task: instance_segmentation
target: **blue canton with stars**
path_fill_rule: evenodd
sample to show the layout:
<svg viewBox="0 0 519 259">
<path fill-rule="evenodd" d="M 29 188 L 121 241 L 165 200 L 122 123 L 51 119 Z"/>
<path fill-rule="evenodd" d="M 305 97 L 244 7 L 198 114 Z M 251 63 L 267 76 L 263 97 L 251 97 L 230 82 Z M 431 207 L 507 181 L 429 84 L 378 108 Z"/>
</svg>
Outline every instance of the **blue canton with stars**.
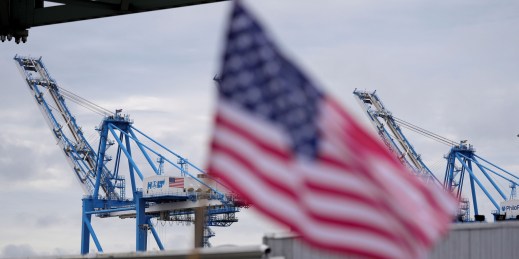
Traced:
<svg viewBox="0 0 519 259">
<path fill-rule="evenodd" d="M 297 67 L 284 57 L 255 20 L 238 2 L 235 6 L 229 27 L 227 43 L 225 51 L 223 65 L 219 82 L 219 95 L 228 101 L 238 105 L 245 110 L 263 118 L 280 127 L 287 133 L 291 140 L 294 153 L 298 156 L 309 158 L 315 158 L 317 154 L 317 147 L 319 135 L 316 123 L 318 112 L 318 104 L 323 95 L 306 77 Z"/>
</svg>

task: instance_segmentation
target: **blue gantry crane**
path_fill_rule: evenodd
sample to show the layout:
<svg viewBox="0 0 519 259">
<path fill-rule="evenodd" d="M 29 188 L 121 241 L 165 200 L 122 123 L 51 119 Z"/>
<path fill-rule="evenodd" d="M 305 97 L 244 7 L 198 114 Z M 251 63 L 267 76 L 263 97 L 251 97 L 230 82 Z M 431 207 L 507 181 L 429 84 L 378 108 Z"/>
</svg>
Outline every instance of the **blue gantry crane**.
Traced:
<svg viewBox="0 0 519 259">
<path fill-rule="evenodd" d="M 217 180 L 210 177 L 200 168 L 135 127 L 129 116 L 122 114 L 122 109 L 112 112 L 78 96 L 67 90 L 58 86 L 57 82 L 51 77 L 43 63 L 41 58 L 22 57 L 17 55 L 14 59 L 51 130 L 54 137 L 70 165 L 75 176 L 83 190 L 82 209 L 81 254 L 87 254 L 90 250 L 90 239 L 92 239 L 98 251 L 103 252 L 100 241 L 95 233 L 92 223 L 92 215 L 103 218 L 107 217 L 136 218 L 136 251 L 147 251 L 148 231 L 152 234 L 159 248 L 163 251 L 164 247 L 150 219 L 191 222 L 194 220 L 195 208 L 205 208 L 205 234 L 202 242 L 204 246 L 210 246 L 208 239 L 215 235 L 210 226 L 228 226 L 237 221 L 236 213 L 247 204 L 221 186 Z M 69 109 L 68 101 L 74 102 L 99 114 L 104 117 L 97 129 L 99 140 L 97 145 L 87 139 L 76 118 Z M 129 186 L 126 180 L 129 176 Z"/>
<path fill-rule="evenodd" d="M 496 220 L 509 219 L 519 219 L 519 201 L 516 196 L 516 189 L 519 179 L 516 175 L 475 154 L 475 148 L 464 140 L 458 142 L 451 140 L 419 127 L 396 117 L 384 106 L 375 91 L 364 91 L 355 89 L 353 93 L 357 99 L 385 144 L 414 174 L 423 178 L 430 183 L 440 184 L 447 190 L 454 194 L 460 201 L 457 221 L 461 222 L 472 221 L 485 221 L 485 216 L 479 211 L 479 193 L 488 199 L 495 208 L 492 212 Z M 445 156 L 447 163 L 442 183 L 433 172 L 429 169 L 403 132 L 402 127 L 446 145 L 450 147 L 449 154 Z M 463 193 L 465 179 L 470 183 L 468 192 Z M 505 194 L 503 183 L 511 188 L 509 195 Z M 465 197 L 469 193 L 469 198 Z M 471 203 L 473 207 L 471 213 Z"/>
<path fill-rule="evenodd" d="M 516 187 L 519 182 L 519 177 L 482 157 L 475 154 L 475 148 L 464 140 L 460 142 L 460 144 L 452 147 L 449 153 L 446 157 L 447 163 L 443 184 L 445 188 L 455 194 L 460 200 L 460 212 L 458 216 L 458 221 L 471 221 L 470 208 L 471 203 L 473 207 L 473 216 L 476 221 L 485 221 L 485 215 L 479 211 L 478 203 L 478 190 L 482 192 L 496 209 L 491 212 L 496 220 L 509 219 L 513 215 L 515 219 L 519 219 L 516 212 L 519 208 L 507 209 L 505 205 L 503 209 L 503 204 L 517 204 L 516 195 Z M 465 179 L 467 175 L 470 186 L 470 199 L 462 197 Z M 503 189 L 510 186 L 510 191 L 508 196 Z M 509 185 L 504 187 L 502 183 Z M 508 218 L 505 214 L 508 213 Z"/>
</svg>

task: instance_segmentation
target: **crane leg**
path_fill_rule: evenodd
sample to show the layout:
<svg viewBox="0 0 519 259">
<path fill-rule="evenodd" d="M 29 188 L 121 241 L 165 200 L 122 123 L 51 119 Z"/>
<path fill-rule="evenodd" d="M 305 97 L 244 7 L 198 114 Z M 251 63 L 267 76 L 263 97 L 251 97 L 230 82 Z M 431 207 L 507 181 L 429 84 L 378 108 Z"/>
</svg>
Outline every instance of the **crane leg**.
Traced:
<svg viewBox="0 0 519 259">
<path fill-rule="evenodd" d="M 85 217 L 89 222 L 91 219 L 91 214 L 86 214 L 85 212 L 93 210 L 93 206 L 92 199 L 86 198 L 85 198 L 81 201 L 83 201 L 82 222 L 81 243 L 81 254 L 88 254 L 89 252 L 90 240 L 90 230 L 87 224 L 89 224 L 89 223 L 85 221 Z"/>
<path fill-rule="evenodd" d="M 142 196 L 142 192 L 136 192 L 135 198 L 136 208 L 136 251 L 147 251 L 147 243 L 148 221 L 147 217 L 145 214 L 145 201 Z"/>
</svg>

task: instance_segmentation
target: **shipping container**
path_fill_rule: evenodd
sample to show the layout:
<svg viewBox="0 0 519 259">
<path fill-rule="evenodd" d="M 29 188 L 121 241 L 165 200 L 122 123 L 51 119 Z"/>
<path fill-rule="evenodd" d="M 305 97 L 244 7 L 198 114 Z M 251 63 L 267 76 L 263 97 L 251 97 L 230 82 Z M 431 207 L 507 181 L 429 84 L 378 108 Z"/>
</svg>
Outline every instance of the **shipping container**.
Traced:
<svg viewBox="0 0 519 259">
<path fill-rule="evenodd" d="M 185 193 L 185 181 L 183 177 L 174 177 L 167 175 L 158 175 L 144 178 L 143 183 L 143 189 L 144 195 L 168 195 L 181 194 Z"/>
<path fill-rule="evenodd" d="M 519 219 L 519 200 L 514 200 L 516 199 L 512 200 L 508 200 L 500 203 L 501 211 L 500 209 L 501 214 L 500 212 L 501 215 L 505 215 L 505 219 Z"/>
</svg>

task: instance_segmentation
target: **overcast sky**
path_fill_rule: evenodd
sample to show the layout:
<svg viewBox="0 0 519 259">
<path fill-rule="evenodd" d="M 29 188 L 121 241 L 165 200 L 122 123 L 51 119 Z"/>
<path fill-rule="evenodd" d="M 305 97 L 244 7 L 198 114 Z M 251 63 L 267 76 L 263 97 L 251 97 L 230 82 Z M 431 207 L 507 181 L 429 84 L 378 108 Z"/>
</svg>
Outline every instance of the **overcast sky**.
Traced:
<svg viewBox="0 0 519 259">
<path fill-rule="evenodd" d="M 0 43 L 0 184 L 0 257 L 26 255 L 77 254 L 80 248 L 81 199 L 83 193 L 30 94 L 12 59 L 15 54 L 42 56 L 47 68 L 60 86 L 111 110 L 121 108 L 133 118 L 137 127 L 202 167 L 205 163 L 215 96 L 213 77 L 218 71 L 219 60 L 230 3 L 224 2 L 141 14 L 33 28 L 26 44 Z M 456 141 L 466 139 L 476 147 L 478 154 L 513 172 L 519 172 L 519 128 L 517 99 L 519 95 L 519 3 L 515 1 L 480 1 L 476 0 L 432 1 L 257 0 L 245 2 L 262 20 L 288 55 L 332 95 L 369 127 L 367 119 L 352 93 L 355 88 L 377 91 L 384 103 L 397 117 Z M 259 244 L 264 233 L 284 230 L 250 210 L 238 214 L 241 221 L 226 229 L 214 229 L 217 235 L 211 241 L 214 246 L 229 244 Z M 105 252 L 133 251 L 135 246 L 133 219 L 96 219 L 93 224 Z M 443 157 L 450 150 L 447 146 L 410 134 L 409 138 L 428 165 L 442 177 L 445 164 Z M 167 249 L 189 248 L 192 243 L 192 227 L 175 225 L 158 227 Z M 82 110 L 76 110 L 78 122 L 91 130 L 102 118 Z"/>
</svg>

